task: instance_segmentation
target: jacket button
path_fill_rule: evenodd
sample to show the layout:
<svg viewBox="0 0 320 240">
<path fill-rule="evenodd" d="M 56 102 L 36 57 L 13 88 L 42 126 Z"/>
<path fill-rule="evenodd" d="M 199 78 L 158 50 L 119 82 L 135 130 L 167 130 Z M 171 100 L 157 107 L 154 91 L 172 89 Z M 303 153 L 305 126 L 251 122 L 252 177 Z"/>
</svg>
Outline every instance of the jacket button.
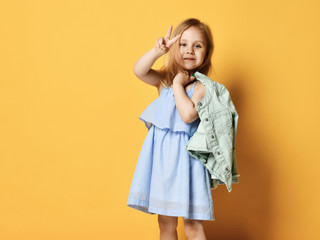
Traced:
<svg viewBox="0 0 320 240">
<path fill-rule="evenodd" d="M 214 135 L 211 135 L 211 138 L 214 139 Z"/>
<path fill-rule="evenodd" d="M 228 171 L 230 170 L 226 167 L 226 169 L 224 170 Z"/>
<path fill-rule="evenodd" d="M 205 117 L 205 121 L 208 121 L 210 119 L 206 118 Z"/>
<path fill-rule="evenodd" d="M 217 152 L 217 155 L 220 155 L 220 152 Z"/>
<path fill-rule="evenodd" d="M 202 103 L 200 102 L 197 104 L 200 106 L 202 106 Z"/>
</svg>

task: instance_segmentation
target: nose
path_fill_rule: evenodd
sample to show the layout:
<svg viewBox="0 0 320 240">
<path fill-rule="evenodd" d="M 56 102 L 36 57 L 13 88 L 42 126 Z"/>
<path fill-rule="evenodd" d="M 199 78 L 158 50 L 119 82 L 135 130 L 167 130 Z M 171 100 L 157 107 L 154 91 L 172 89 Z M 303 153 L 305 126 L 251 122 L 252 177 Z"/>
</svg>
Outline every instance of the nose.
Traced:
<svg viewBox="0 0 320 240">
<path fill-rule="evenodd" d="M 187 53 L 193 54 L 194 52 L 192 47 L 190 47 L 187 49 Z"/>
</svg>

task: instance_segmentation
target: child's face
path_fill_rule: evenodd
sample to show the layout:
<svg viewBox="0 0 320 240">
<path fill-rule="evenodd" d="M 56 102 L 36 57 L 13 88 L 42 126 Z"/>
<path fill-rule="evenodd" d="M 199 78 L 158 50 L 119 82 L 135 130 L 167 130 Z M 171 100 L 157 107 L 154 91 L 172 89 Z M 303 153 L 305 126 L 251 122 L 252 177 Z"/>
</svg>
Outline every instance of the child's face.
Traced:
<svg viewBox="0 0 320 240">
<path fill-rule="evenodd" d="M 180 39 L 178 40 L 180 41 L 179 46 L 179 53 L 181 54 L 176 54 L 176 60 L 179 65 L 185 70 L 191 70 L 195 69 L 200 66 L 203 62 L 205 56 L 206 50 L 206 42 L 202 34 L 198 29 L 194 27 L 191 27 L 186 30 L 183 33 Z"/>
</svg>

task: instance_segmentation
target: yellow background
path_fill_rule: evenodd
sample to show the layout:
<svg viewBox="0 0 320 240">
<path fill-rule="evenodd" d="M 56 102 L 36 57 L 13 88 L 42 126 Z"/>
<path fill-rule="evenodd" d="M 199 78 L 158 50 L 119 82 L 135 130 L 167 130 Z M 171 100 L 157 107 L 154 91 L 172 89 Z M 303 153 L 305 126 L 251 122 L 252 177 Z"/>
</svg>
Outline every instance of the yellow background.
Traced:
<svg viewBox="0 0 320 240">
<path fill-rule="evenodd" d="M 170 24 L 174 27 L 185 18 L 196 17 L 211 26 L 216 47 L 213 57 L 215 73 L 210 76 L 228 88 L 239 114 L 239 126 L 237 138 L 238 169 L 241 176 L 239 184 L 233 186 L 233 190 L 229 195 L 224 185 L 213 191 L 215 222 L 203 222 L 208 239 L 233 240 L 282 240 L 319 239 L 319 179 L 319 106 L 320 6 L 317 0 L 293 1 L 266 0 L 184 1 L 113 1 L 93 0 L 21 1 L 14 0 L 0 2 L 0 240 L 54 240 L 159 239 L 157 216 L 143 213 L 125 206 L 138 155 L 148 129 L 138 118 L 147 105 L 157 97 L 157 90 L 134 77 L 133 66 L 137 59 L 154 46 L 156 39 L 166 34 Z M 182 219 L 179 219 L 178 231 L 181 239 L 185 239 Z M 159 68 L 165 59 L 159 58 L 154 67 Z"/>
</svg>

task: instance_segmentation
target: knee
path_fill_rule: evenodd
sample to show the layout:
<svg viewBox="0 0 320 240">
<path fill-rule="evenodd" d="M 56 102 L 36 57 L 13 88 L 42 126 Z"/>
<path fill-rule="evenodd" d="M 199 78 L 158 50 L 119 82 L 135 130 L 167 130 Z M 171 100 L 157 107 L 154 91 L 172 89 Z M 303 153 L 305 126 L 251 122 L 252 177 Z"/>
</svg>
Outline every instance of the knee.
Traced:
<svg viewBox="0 0 320 240">
<path fill-rule="evenodd" d="M 184 221 L 184 225 L 186 236 L 187 234 L 188 239 L 193 239 L 198 236 L 203 234 L 203 225 L 201 220 L 189 220 L 185 219 Z"/>
<path fill-rule="evenodd" d="M 176 231 L 178 220 L 177 222 L 177 217 L 166 216 L 162 215 L 158 215 L 158 222 L 160 230 L 161 231 L 165 232 L 169 232 Z"/>
</svg>

